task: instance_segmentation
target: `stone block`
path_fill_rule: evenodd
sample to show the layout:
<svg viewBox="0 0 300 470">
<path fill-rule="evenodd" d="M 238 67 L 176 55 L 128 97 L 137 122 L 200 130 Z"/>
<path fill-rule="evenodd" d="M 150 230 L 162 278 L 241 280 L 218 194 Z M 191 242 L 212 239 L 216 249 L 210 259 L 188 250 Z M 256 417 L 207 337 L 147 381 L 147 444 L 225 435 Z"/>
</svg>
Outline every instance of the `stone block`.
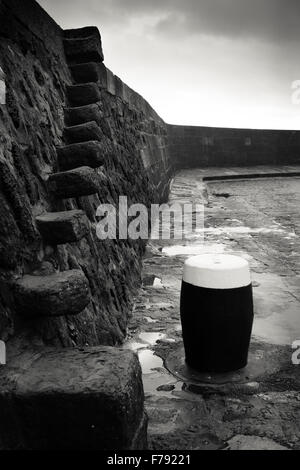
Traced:
<svg viewBox="0 0 300 470">
<path fill-rule="evenodd" d="M 19 352 L 13 356 L 8 351 L 8 365 L 0 370 L 0 432 L 3 449 L 64 450 L 130 450 L 147 448 L 147 419 L 144 413 L 144 396 L 139 362 L 136 354 L 129 350 L 102 346 L 90 348 L 55 349 L 51 348 Z"/>
<path fill-rule="evenodd" d="M 63 35 L 65 39 L 72 39 L 83 38 L 93 36 L 100 36 L 100 34 L 99 29 L 95 26 L 86 26 L 79 28 L 67 29 L 63 30 Z"/>
<path fill-rule="evenodd" d="M 75 82 L 79 84 L 82 84 L 90 82 L 98 83 L 99 86 L 106 88 L 107 86 L 107 74 L 105 65 L 102 63 L 98 63 L 90 62 L 88 63 L 78 64 L 70 66 L 70 69 Z"/>
<path fill-rule="evenodd" d="M 94 62 L 89 62 L 87 63 L 71 65 L 70 68 L 74 81 L 78 84 L 82 84 L 90 82 L 98 83 L 98 71 L 97 66 L 98 64 Z"/>
<path fill-rule="evenodd" d="M 95 121 L 92 121 L 74 126 L 66 127 L 64 130 L 64 137 L 65 141 L 69 144 L 76 143 L 91 141 L 92 140 L 101 141 L 103 137 L 102 131 Z"/>
<path fill-rule="evenodd" d="M 65 198 L 78 197 L 97 193 L 99 184 L 98 176 L 95 170 L 86 166 L 76 168 L 71 170 L 57 173 L 50 175 L 48 182 L 50 191 L 54 193 L 57 198 Z"/>
<path fill-rule="evenodd" d="M 51 316 L 72 315 L 80 313 L 88 304 L 90 300 L 90 294 L 88 281 L 84 274 L 81 270 L 74 269 L 44 276 L 40 276 L 26 275 L 14 283 L 13 288 L 17 314 L 25 317 L 44 316 Z"/>
<path fill-rule="evenodd" d="M 54 245 L 76 242 L 85 236 L 89 231 L 89 222 L 84 211 L 80 210 L 71 210 L 69 211 L 55 212 L 43 214 L 43 215 L 36 217 L 36 222 L 39 230 L 44 240 L 48 243 Z"/>
<path fill-rule="evenodd" d="M 88 166 L 92 168 L 96 168 L 100 166 L 104 163 L 104 159 L 102 149 L 100 142 L 96 141 L 87 141 L 87 142 L 71 144 L 66 146 L 56 148 L 60 170 L 69 170 L 77 168 L 83 166 Z"/>
<path fill-rule="evenodd" d="M 88 122 L 94 121 L 99 124 L 101 123 L 102 115 L 102 111 L 101 107 L 99 103 L 94 103 L 96 104 L 91 104 L 79 107 L 65 108 L 64 111 L 65 122 L 67 126 L 72 126 Z"/>
<path fill-rule="evenodd" d="M 88 83 L 84 84 L 80 84 L 67 86 L 66 90 L 68 102 L 69 102 L 71 106 L 82 106 L 90 104 L 95 103 L 101 100 L 101 96 L 99 88 L 96 83 Z"/>
<path fill-rule="evenodd" d="M 74 64 L 74 63 L 97 62 L 103 62 L 104 59 L 102 47 L 101 37 L 98 29 L 93 27 L 84 28 L 64 31 L 64 43 L 65 53 L 69 63 Z"/>
</svg>

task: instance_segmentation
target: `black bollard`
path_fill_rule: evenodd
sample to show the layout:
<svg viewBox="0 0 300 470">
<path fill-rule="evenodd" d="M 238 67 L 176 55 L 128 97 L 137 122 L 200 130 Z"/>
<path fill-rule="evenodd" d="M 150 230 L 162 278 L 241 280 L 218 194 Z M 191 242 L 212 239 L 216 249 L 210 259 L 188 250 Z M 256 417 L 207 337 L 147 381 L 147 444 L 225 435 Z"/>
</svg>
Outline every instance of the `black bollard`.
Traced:
<svg viewBox="0 0 300 470">
<path fill-rule="evenodd" d="M 212 373 L 221 373 L 234 371 L 247 366 L 248 353 L 253 321 L 253 306 L 252 287 L 248 262 L 241 257 L 229 255 L 200 255 L 189 258 L 185 263 L 182 282 L 180 306 L 183 340 L 187 365 L 199 372 Z"/>
</svg>

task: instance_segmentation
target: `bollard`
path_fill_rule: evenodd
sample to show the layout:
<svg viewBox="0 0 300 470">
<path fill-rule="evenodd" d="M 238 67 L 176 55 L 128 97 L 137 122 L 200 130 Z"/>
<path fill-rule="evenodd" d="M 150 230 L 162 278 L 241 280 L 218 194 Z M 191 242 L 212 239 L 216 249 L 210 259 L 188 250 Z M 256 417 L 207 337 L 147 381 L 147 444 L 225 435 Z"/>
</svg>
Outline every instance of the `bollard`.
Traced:
<svg viewBox="0 0 300 470">
<path fill-rule="evenodd" d="M 234 371 L 247 366 L 248 353 L 253 321 L 253 306 L 252 287 L 248 262 L 241 257 L 230 255 L 200 255 L 189 258 L 184 265 L 180 304 L 180 309 L 186 364 L 197 371 L 209 373 L 221 373 Z"/>
</svg>

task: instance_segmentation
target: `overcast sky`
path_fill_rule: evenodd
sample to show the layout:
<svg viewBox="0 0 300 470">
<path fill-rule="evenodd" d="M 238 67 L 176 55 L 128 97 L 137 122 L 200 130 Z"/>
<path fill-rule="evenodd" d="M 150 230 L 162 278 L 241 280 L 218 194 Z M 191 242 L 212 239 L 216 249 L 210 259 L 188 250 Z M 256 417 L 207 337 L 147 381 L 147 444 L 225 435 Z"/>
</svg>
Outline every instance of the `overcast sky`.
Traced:
<svg viewBox="0 0 300 470">
<path fill-rule="evenodd" d="M 293 80 L 300 80 L 300 0 L 38 0 L 48 13 L 64 28 L 73 28 L 96 24 L 101 32 L 106 65 L 130 86 L 144 96 L 161 116 L 169 123 L 234 127 L 281 128 L 300 129 L 300 105 L 293 105 L 291 100 Z"/>
</svg>

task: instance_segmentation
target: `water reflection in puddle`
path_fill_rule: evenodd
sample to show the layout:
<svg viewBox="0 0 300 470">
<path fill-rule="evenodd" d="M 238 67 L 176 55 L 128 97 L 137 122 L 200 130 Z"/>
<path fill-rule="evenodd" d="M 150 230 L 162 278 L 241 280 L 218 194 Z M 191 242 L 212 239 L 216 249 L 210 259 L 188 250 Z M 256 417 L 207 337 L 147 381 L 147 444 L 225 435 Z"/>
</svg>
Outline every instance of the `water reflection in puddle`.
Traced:
<svg viewBox="0 0 300 470">
<path fill-rule="evenodd" d="M 159 357 L 155 355 L 154 355 L 153 351 L 152 351 L 148 349 L 143 349 L 145 350 L 138 351 L 138 354 L 143 374 L 148 374 L 152 373 L 154 369 L 158 368 L 163 367 L 163 360 Z"/>
<path fill-rule="evenodd" d="M 163 339 L 166 335 L 164 333 L 156 332 L 144 332 L 139 335 L 139 339 L 140 339 L 150 345 L 154 345 L 159 339 Z"/>
<path fill-rule="evenodd" d="M 163 248 L 162 253 L 168 256 L 185 255 L 192 255 L 205 254 L 214 253 L 212 254 L 220 253 L 224 253 L 225 249 L 225 245 L 220 243 L 216 244 L 208 244 L 202 243 L 204 244 L 183 245 L 179 245 L 167 246 Z"/>
<path fill-rule="evenodd" d="M 160 278 L 156 277 L 154 278 L 153 287 L 158 288 L 163 288 L 162 280 Z"/>
<path fill-rule="evenodd" d="M 145 344 L 143 343 L 134 342 L 130 342 L 127 344 L 127 348 L 132 350 L 134 351 L 138 351 L 140 349 L 145 348 Z"/>
</svg>

